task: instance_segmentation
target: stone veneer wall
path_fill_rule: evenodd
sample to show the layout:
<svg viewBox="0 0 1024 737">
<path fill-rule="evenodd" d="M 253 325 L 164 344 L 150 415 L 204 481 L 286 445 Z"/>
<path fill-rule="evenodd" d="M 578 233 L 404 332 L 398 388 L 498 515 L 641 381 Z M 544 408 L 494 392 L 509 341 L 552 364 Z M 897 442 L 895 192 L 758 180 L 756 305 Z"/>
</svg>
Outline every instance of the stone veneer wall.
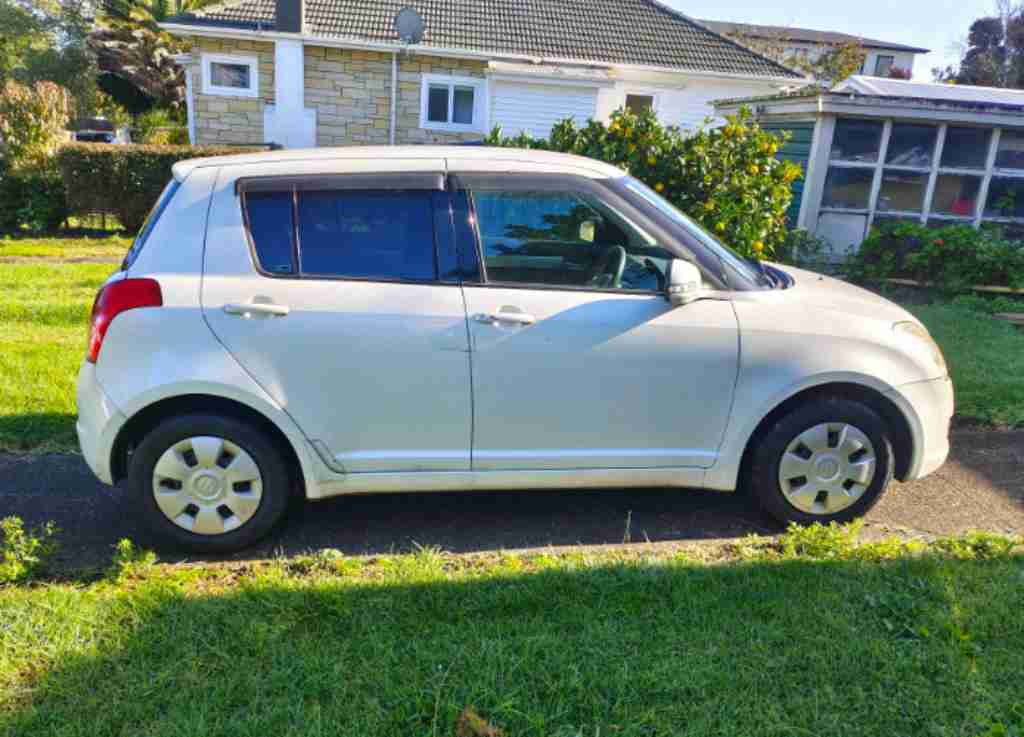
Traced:
<svg viewBox="0 0 1024 737">
<path fill-rule="evenodd" d="M 317 109 L 317 146 L 326 146 L 378 144 L 386 145 L 389 141 L 391 81 L 391 55 L 387 53 L 307 46 L 305 50 L 305 106 Z M 421 56 L 399 56 L 399 84 L 396 123 L 396 144 L 440 143 L 482 139 L 485 133 L 450 133 L 424 130 L 419 127 L 420 117 L 421 75 L 425 73 L 483 77 L 487 66 L 486 62 Z"/>
<path fill-rule="evenodd" d="M 263 110 L 265 105 L 274 103 L 274 45 L 269 42 L 194 37 L 192 52 L 194 62 L 186 71 L 192 76 L 195 111 L 196 144 L 252 144 L 265 143 L 263 127 Z M 231 54 L 257 57 L 259 70 L 259 96 L 254 98 L 211 95 L 203 94 L 201 57 L 203 53 Z"/>
</svg>

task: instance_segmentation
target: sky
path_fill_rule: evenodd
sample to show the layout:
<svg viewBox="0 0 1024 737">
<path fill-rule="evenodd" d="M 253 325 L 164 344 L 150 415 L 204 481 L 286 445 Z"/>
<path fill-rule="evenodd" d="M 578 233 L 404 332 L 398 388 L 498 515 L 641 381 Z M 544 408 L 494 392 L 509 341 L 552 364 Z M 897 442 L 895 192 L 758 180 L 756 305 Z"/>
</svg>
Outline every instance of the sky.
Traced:
<svg viewBox="0 0 1024 737">
<path fill-rule="evenodd" d="M 694 18 L 773 25 L 794 26 L 819 30 L 838 31 L 891 42 L 931 49 L 932 53 L 918 57 L 914 71 L 915 79 L 932 81 L 931 68 L 957 62 L 960 55 L 953 47 L 964 42 L 970 25 L 975 19 L 993 13 L 994 0 L 807 0 L 663 0 L 667 4 Z"/>
</svg>

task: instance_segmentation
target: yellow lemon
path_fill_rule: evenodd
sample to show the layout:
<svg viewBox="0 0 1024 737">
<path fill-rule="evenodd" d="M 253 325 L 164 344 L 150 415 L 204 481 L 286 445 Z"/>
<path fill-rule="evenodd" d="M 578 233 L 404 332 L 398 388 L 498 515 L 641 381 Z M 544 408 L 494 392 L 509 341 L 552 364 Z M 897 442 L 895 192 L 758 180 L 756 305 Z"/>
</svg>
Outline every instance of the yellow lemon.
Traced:
<svg viewBox="0 0 1024 737">
<path fill-rule="evenodd" d="M 655 186 L 655 190 L 660 193 L 664 190 L 664 184 L 660 182 L 657 182 Z"/>
<path fill-rule="evenodd" d="M 647 160 L 648 165 L 652 166 L 656 165 L 657 161 L 656 157 L 652 156 L 649 156 Z"/>
</svg>

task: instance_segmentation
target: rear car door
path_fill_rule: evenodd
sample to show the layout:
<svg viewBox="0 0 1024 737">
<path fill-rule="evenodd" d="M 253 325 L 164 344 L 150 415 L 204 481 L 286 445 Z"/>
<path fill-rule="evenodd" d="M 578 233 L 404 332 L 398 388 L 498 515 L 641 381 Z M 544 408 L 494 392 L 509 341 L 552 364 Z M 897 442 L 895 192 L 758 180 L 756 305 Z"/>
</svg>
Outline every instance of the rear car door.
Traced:
<svg viewBox="0 0 1024 737">
<path fill-rule="evenodd" d="M 587 178 L 570 175 L 456 174 L 454 221 L 462 251 L 478 257 L 477 278 L 464 281 L 472 351 L 474 412 L 473 470 L 704 468 L 713 465 L 729 415 L 738 366 L 738 336 L 735 315 L 729 301 L 705 300 L 674 309 L 664 296 L 664 279 L 673 253 L 667 250 L 642 215 Z M 458 160 L 449 159 L 449 168 L 458 172 Z"/>
<path fill-rule="evenodd" d="M 207 239 L 202 297 L 204 313 L 212 330 L 239 362 L 293 417 L 333 469 L 349 473 L 469 470 L 471 421 L 470 372 L 464 303 L 458 283 L 445 283 L 438 267 L 453 255 L 442 162 L 417 161 L 402 168 L 414 170 L 393 174 L 322 174 L 299 176 L 264 176 L 260 170 L 221 177 L 216 188 Z M 370 172 L 381 162 L 363 162 Z M 346 168 L 356 168 L 361 162 L 346 161 Z"/>
</svg>

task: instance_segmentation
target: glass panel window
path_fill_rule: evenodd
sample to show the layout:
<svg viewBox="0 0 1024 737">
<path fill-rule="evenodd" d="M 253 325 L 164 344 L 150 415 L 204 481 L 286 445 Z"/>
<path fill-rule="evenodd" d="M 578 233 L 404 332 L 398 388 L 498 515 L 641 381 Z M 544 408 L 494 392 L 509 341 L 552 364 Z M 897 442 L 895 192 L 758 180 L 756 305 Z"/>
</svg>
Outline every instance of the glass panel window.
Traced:
<svg viewBox="0 0 1024 737">
<path fill-rule="evenodd" d="M 212 61 L 210 65 L 210 78 L 212 86 L 241 89 L 250 89 L 250 82 L 251 70 L 249 64 L 237 64 Z"/>
<path fill-rule="evenodd" d="M 950 126 L 947 131 L 942 155 L 941 166 L 945 168 L 961 168 L 984 169 L 987 161 L 992 133 L 991 129 L 978 128 L 956 127 Z"/>
<path fill-rule="evenodd" d="M 932 212 L 943 215 L 950 215 L 964 217 L 974 217 L 982 181 L 982 177 L 942 174 L 937 177 L 932 204 Z"/>
<path fill-rule="evenodd" d="M 265 271 L 275 274 L 292 274 L 295 270 L 293 255 L 293 197 L 291 191 L 280 192 L 254 192 L 246 194 L 245 199 L 249 230 L 253 242 L 260 267 Z"/>
<path fill-rule="evenodd" d="M 934 126 L 905 124 L 894 124 L 888 146 L 886 163 L 892 165 L 931 168 L 937 137 L 938 128 Z"/>
<path fill-rule="evenodd" d="M 631 94 L 627 94 L 625 102 L 626 109 L 631 112 L 638 115 L 646 111 L 653 109 L 654 103 L 654 97 L 651 95 Z"/>
<path fill-rule="evenodd" d="M 876 62 L 874 76 L 883 77 L 889 77 L 895 61 L 895 57 L 891 55 L 878 55 Z"/>
<path fill-rule="evenodd" d="M 831 160 L 839 160 L 855 162 L 877 162 L 879 155 L 883 126 L 883 122 L 852 119 L 839 119 L 836 124 L 830 156 Z"/>
<path fill-rule="evenodd" d="M 434 252 L 433 217 L 430 191 L 313 191 L 300 193 L 298 203 L 299 247 L 300 270 L 305 275 L 391 280 L 431 281 L 436 279 Z"/>
<path fill-rule="evenodd" d="M 855 209 L 864 209 L 868 207 L 874 174 L 874 169 L 831 167 L 827 176 L 822 204 L 826 208 Z"/>
<path fill-rule="evenodd" d="M 473 122 L 474 98 L 474 89 L 470 87 L 455 86 L 453 96 L 453 122 L 458 124 L 471 125 Z"/>
<path fill-rule="evenodd" d="M 657 246 L 653 239 L 597 200 L 581 193 L 555 192 L 475 190 L 473 196 L 487 277 L 490 282 L 538 284 L 571 288 L 617 289 L 639 291 L 657 291 L 663 289 L 671 254 Z"/>
<path fill-rule="evenodd" d="M 1003 129 L 1000 138 L 995 166 L 999 168 L 1019 169 L 1024 170 L 1024 131 Z"/>
<path fill-rule="evenodd" d="M 922 211 L 928 175 L 923 173 L 909 172 L 897 170 L 884 170 L 881 187 L 877 204 L 877 209 L 881 211 L 918 212 Z"/>
<path fill-rule="evenodd" d="M 991 181 L 984 213 L 985 217 L 1010 218 L 1024 218 L 1024 178 L 995 177 Z"/>
<path fill-rule="evenodd" d="M 442 85 L 430 85 L 428 96 L 428 121 L 433 122 L 444 123 L 448 122 L 449 87 Z"/>
</svg>

